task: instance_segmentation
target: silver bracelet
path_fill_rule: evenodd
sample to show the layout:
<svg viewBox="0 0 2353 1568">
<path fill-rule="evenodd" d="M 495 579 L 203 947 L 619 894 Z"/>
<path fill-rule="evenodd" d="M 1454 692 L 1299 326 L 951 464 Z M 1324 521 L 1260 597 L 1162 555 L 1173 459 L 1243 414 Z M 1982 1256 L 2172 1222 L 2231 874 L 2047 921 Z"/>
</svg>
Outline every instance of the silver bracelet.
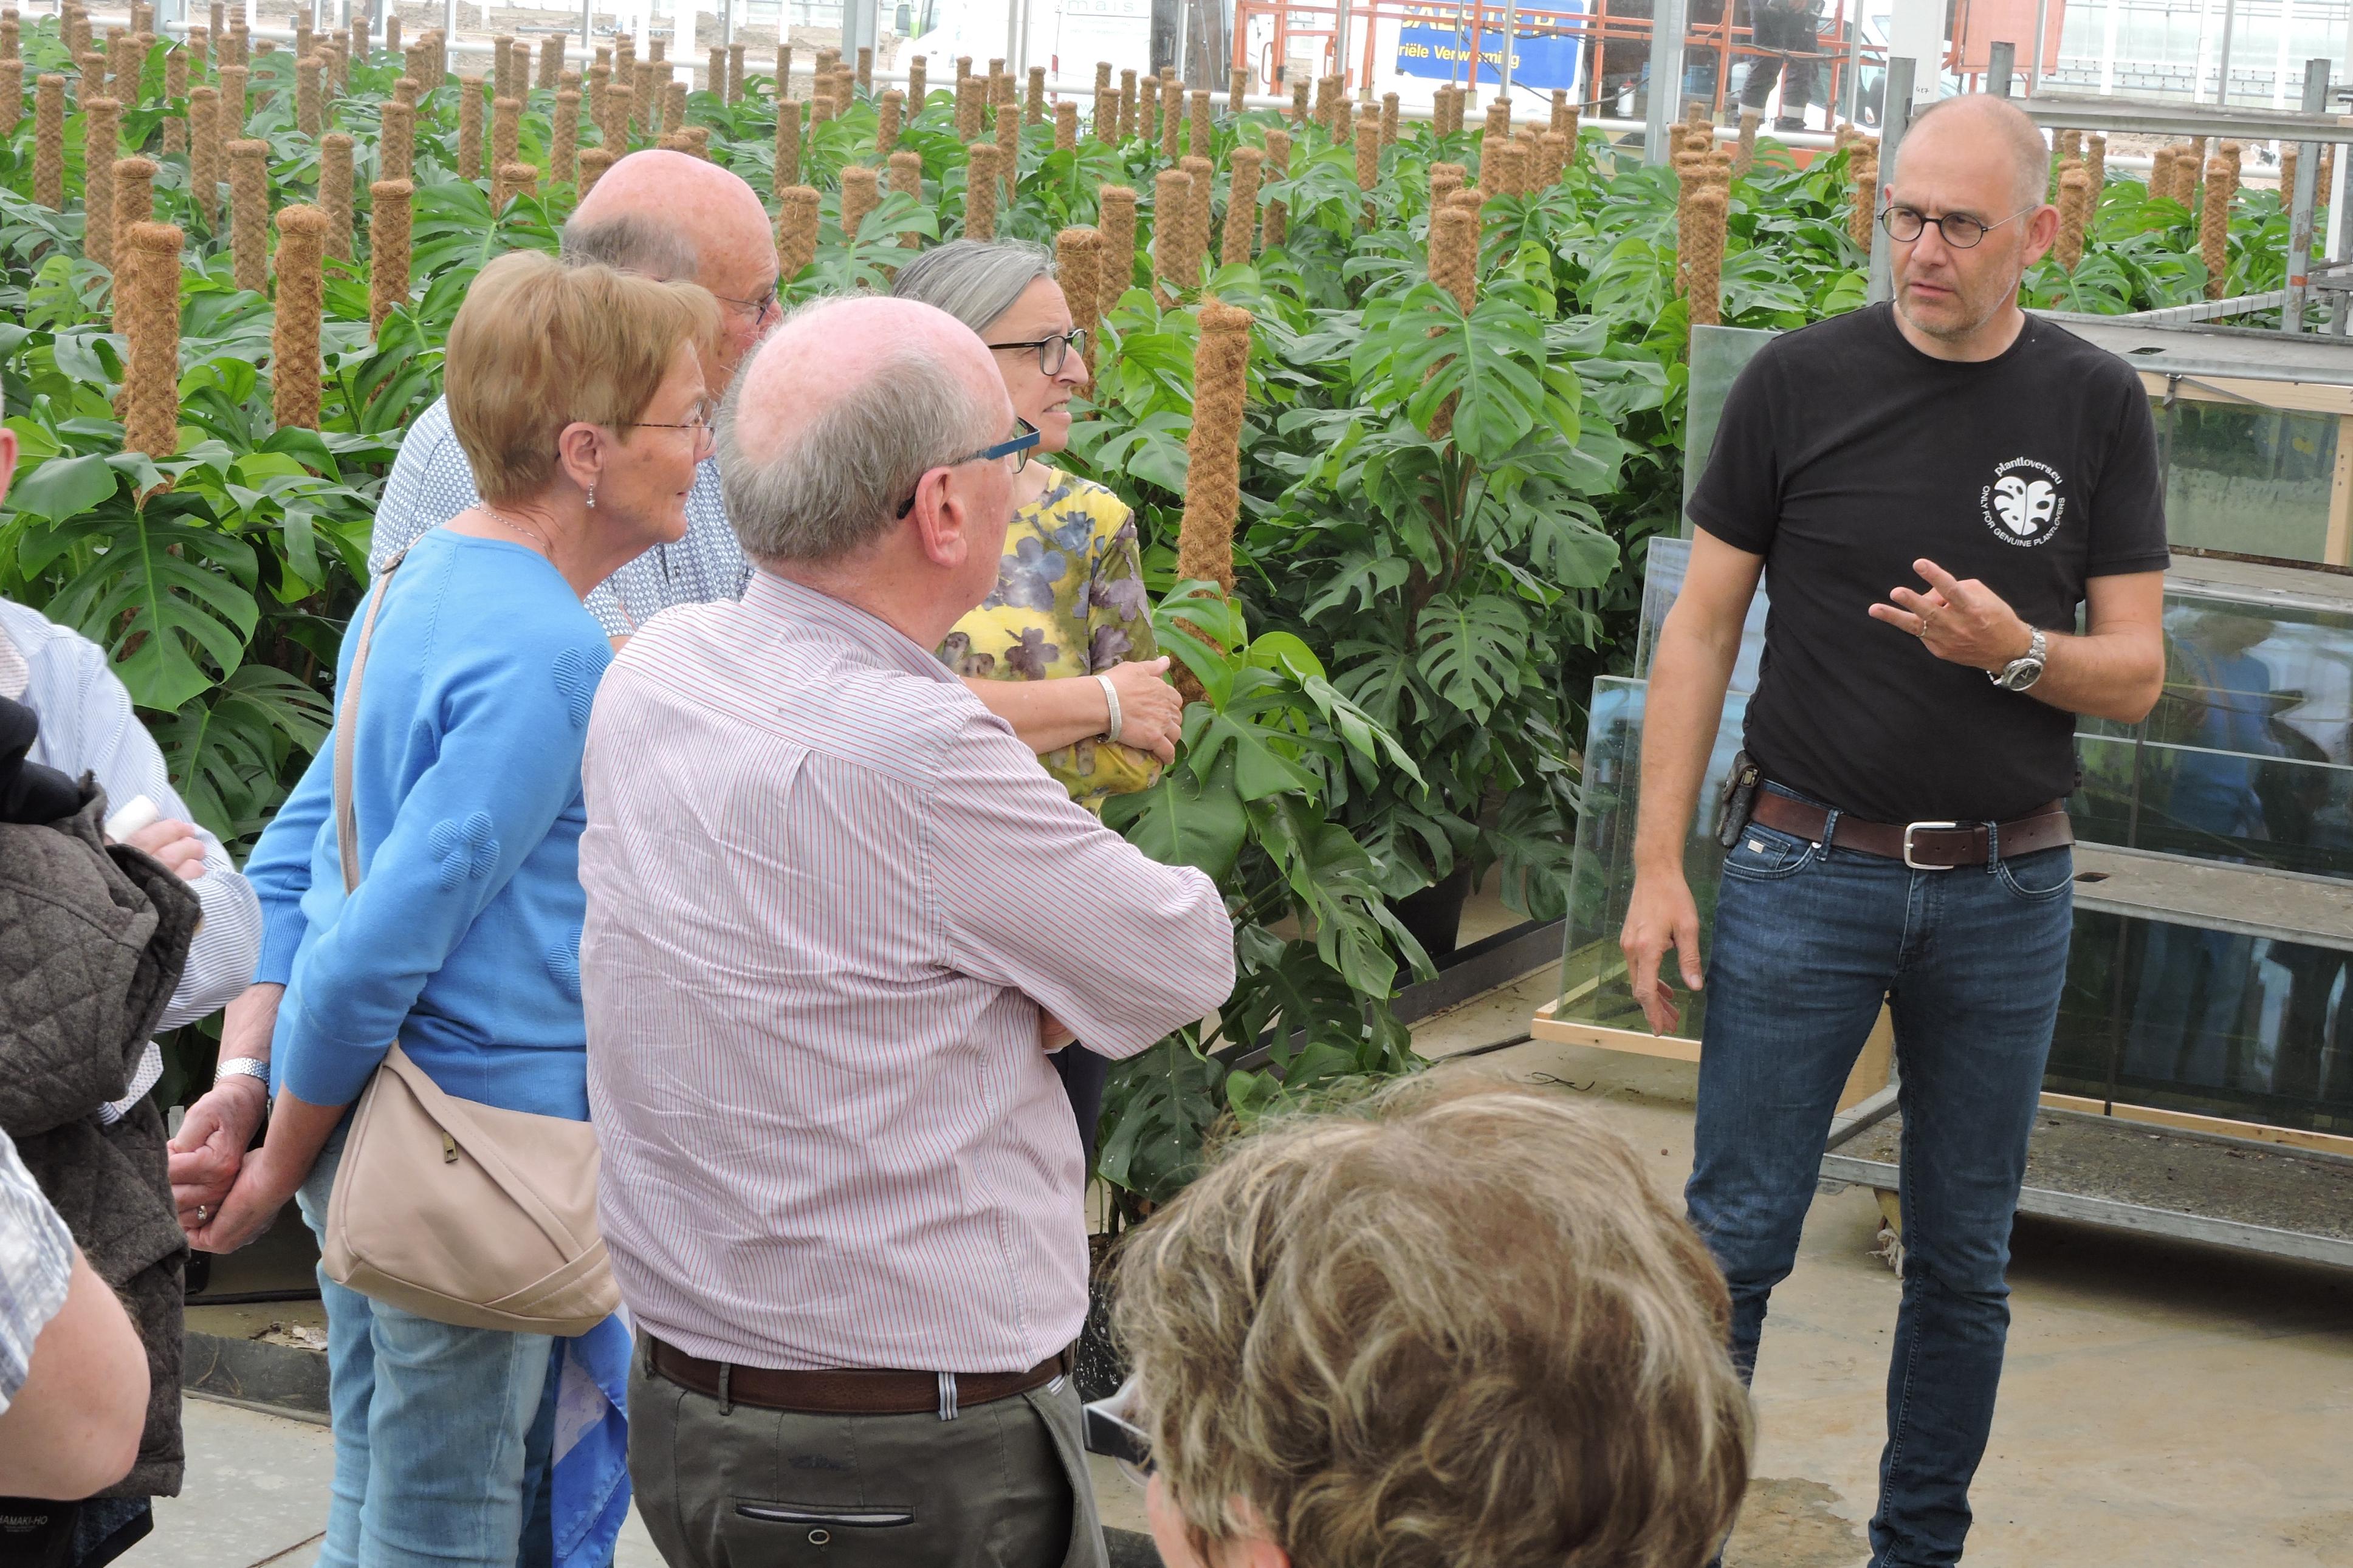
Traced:
<svg viewBox="0 0 2353 1568">
<path fill-rule="evenodd" d="M 1096 675 L 1096 679 L 1102 686 L 1107 701 L 1108 720 L 1103 734 L 1104 738 L 1113 743 L 1121 741 L 1123 726 L 1121 704 L 1115 685 L 1108 675 Z"/>
<path fill-rule="evenodd" d="M 216 1084 L 227 1078 L 239 1076 L 250 1077 L 267 1087 L 269 1077 L 269 1063 L 265 1060 L 246 1056 L 220 1060 L 216 1068 Z"/>
</svg>

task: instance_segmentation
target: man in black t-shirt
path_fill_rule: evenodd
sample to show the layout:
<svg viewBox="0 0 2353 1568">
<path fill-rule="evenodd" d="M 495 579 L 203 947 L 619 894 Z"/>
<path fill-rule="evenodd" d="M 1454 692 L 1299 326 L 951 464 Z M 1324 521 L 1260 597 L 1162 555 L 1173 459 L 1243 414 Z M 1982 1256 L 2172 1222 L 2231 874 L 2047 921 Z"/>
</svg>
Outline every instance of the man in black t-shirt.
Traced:
<svg viewBox="0 0 2353 1568">
<path fill-rule="evenodd" d="M 1708 969 L 1691 1213 L 1731 1283 L 1735 1359 L 1751 1369 L 1770 1289 L 1790 1271 L 1837 1097 L 1884 1003 L 1892 1010 L 1901 1071 L 1906 1265 L 1888 1387 L 1889 1431 L 1871 1529 L 1873 1568 L 1957 1563 L 1970 1519 L 1967 1492 L 1990 1428 L 2006 1333 L 2008 1238 L 2066 965 L 2073 872 L 2063 798 L 2075 786 L 2074 715 L 2137 721 L 2163 682 L 2162 573 L 2168 560 L 2153 428 L 2136 374 L 2122 362 L 2018 308 L 2018 285 L 2057 232 L 2042 136 L 2014 105 L 1973 96 L 1931 105 L 1904 139 L 1884 217 L 1894 244 L 1894 300 L 1778 338 L 1740 375 L 1689 513 L 1698 529 L 1683 588 L 1661 633 L 1648 694 L 1635 888 L 1622 941 L 1633 989 L 1654 1029 L 1672 1028 L 1678 1010 L 1658 971 L 1672 946 L 1686 986 L 1701 985 L 1697 913 L 1683 875 L 1683 847 L 1754 590 L 1769 572 L 1770 603 L 1759 681 L 1746 711 L 1746 754 L 1761 776 L 1752 815 L 1729 839 Z"/>
</svg>

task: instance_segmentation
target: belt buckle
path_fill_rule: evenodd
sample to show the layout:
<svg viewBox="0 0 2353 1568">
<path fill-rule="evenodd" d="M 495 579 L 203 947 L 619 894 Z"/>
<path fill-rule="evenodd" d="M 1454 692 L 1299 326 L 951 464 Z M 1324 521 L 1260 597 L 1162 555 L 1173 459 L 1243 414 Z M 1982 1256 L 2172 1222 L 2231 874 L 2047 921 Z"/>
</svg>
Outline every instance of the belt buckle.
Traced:
<svg viewBox="0 0 2353 1568">
<path fill-rule="evenodd" d="M 1915 858 L 1914 843 L 1915 834 L 1925 830 L 1947 830 L 1958 829 L 1967 825 L 1957 821 L 1920 821 L 1908 824 L 1904 829 L 1902 843 L 1902 856 L 1904 863 L 1910 869 L 1930 871 L 1948 871 L 1956 868 L 1950 866 L 1926 865 Z"/>
</svg>

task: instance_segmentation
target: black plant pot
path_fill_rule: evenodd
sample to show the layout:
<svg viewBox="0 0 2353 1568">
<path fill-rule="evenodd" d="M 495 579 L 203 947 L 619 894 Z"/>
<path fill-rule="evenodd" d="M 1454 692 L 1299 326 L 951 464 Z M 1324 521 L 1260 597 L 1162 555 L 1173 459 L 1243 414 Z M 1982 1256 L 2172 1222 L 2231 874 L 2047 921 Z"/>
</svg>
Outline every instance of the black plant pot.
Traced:
<svg viewBox="0 0 2353 1568">
<path fill-rule="evenodd" d="M 1391 908 L 1400 923 L 1416 938 L 1434 963 L 1452 953 L 1458 946 L 1461 913 L 1472 884 L 1471 869 L 1467 862 L 1458 862 L 1453 871 L 1437 882 L 1391 904 Z"/>
</svg>

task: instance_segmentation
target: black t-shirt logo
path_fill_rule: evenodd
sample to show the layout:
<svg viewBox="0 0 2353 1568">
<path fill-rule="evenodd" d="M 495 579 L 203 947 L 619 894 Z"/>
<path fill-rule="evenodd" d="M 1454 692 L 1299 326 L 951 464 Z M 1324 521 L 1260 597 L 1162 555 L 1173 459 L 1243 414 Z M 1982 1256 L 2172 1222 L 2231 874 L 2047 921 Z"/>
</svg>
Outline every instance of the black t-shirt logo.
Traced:
<svg viewBox="0 0 2353 1568">
<path fill-rule="evenodd" d="M 1980 491 L 1980 510 L 1987 526 L 2006 543 L 2029 547 L 2042 545 L 2057 534 L 2067 503 L 2060 489 L 2063 481 L 2058 471 L 2048 465 L 2021 456 L 1998 465 L 1993 481 Z"/>
</svg>

